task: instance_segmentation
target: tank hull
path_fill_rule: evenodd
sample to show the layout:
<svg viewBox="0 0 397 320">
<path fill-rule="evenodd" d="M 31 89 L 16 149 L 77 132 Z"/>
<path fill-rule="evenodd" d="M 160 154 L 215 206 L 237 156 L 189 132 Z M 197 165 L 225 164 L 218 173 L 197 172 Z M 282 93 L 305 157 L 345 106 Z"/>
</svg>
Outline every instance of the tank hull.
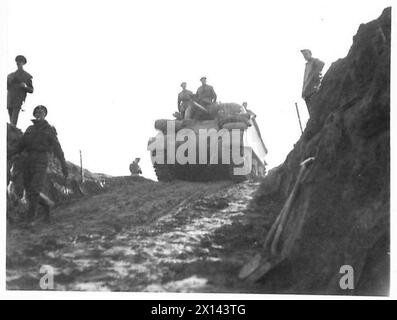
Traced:
<svg viewBox="0 0 397 320">
<path fill-rule="evenodd" d="M 152 163 L 159 181 L 185 180 L 192 181 L 205 181 L 231 179 L 237 181 L 241 181 L 249 178 L 256 179 L 263 177 L 266 171 L 264 157 L 267 152 L 255 120 L 251 120 L 250 126 L 241 126 L 237 123 L 229 128 L 219 128 L 219 120 L 187 121 L 183 127 L 178 123 L 177 133 L 173 134 L 173 124 L 171 119 L 167 125 L 167 130 L 159 131 L 157 136 L 150 139 L 148 148 L 151 153 Z"/>
</svg>

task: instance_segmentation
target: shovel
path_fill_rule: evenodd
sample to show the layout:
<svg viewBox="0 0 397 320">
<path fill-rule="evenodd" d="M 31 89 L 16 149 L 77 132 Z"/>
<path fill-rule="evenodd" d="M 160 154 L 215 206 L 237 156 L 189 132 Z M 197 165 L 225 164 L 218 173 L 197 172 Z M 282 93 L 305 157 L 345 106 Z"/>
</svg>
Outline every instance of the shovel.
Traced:
<svg viewBox="0 0 397 320">
<path fill-rule="evenodd" d="M 263 246 L 265 251 L 258 254 L 245 265 L 241 270 L 239 274 L 239 279 L 244 279 L 250 282 L 255 282 L 261 278 L 285 258 L 285 251 L 278 252 L 278 244 L 289 214 L 292 208 L 293 201 L 294 201 L 304 173 L 315 158 L 311 157 L 303 161 L 300 165 L 301 167 L 297 178 L 293 188 L 286 202 L 276 220 L 272 226 L 266 238 Z"/>
<path fill-rule="evenodd" d="M 55 203 L 47 196 L 44 193 L 40 192 L 40 198 L 42 198 L 50 208 L 54 207 Z"/>
</svg>

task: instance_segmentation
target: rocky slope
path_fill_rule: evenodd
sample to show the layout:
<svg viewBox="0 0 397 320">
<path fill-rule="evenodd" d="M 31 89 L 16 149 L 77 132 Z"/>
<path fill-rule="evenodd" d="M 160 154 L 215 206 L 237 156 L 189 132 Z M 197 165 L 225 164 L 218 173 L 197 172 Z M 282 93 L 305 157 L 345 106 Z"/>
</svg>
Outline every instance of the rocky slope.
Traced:
<svg viewBox="0 0 397 320">
<path fill-rule="evenodd" d="M 321 88 L 314 100 L 314 114 L 301 137 L 282 165 L 272 170 L 264 181 L 250 207 L 274 218 L 278 215 L 296 180 L 300 162 L 311 156 L 316 158 L 302 184 L 280 241 L 288 253 L 285 260 L 261 279 L 265 292 L 288 292 L 338 294 L 387 294 L 389 283 L 389 258 L 390 180 L 390 137 L 389 124 L 390 102 L 390 59 L 391 9 L 387 8 L 378 19 L 360 26 L 347 57 L 334 62 L 324 77 Z M 354 271 L 354 290 L 342 290 L 339 285 L 340 269 L 344 265 L 351 265 Z"/>
</svg>

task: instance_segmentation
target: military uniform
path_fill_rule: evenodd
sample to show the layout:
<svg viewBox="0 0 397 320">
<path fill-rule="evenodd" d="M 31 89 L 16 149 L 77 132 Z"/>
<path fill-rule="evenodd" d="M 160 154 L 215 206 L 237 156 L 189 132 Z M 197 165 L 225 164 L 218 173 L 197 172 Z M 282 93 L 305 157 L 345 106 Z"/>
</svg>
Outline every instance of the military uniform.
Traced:
<svg viewBox="0 0 397 320">
<path fill-rule="evenodd" d="M 321 72 L 324 66 L 324 62 L 320 60 L 315 58 L 311 58 L 310 60 L 306 62 L 302 91 L 302 97 L 305 101 L 307 105 L 310 116 L 312 116 L 312 103 L 313 96 L 319 89 L 321 81 Z"/>
<path fill-rule="evenodd" d="M 58 140 L 56 131 L 54 127 L 50 126 L 46 120 L 36 120 L 32 120 L 33 125 L 29 126 L 22 137 L 18 147 L 17 152 L 26 151 L 27 154 L 24 165 L 24 172 L 23 176 L 24 182 L 24 186 L 29 203 L 28 218 L 30 221 L 34 218 L 39 204 L 43 205 L 48 215 L 49 215 L 49 208 L 47 203 L 40 197 L 40 193 L 42 190 L 44 185 L 49 159 L 49 155 L 53 152 L 56 157 L 60 160 L 64 176 L 67 176 L 67 167 L 63 152 Z"/>
<path fill-rule="evenodd" d="M 205 107 L 217 101 L 217 96 L 212 86 L 204 84 L 198 88 L 197 91 L 196 95 L 198 100 L 198 103 Z"/>
<path fill-rule="evenodd" d="M 138 162 L 134 161 L 130 164 L 129 170 L 130 168 L 131 176 L 139 176 L 137 175 L 142 174 L 142 171 L 139 165 L 138 166 Z"/>
<path fill-rule="evenodd" d="M 178 94 L 178 109 L 182 116 L 182 118 L 184 117 L 186 109 L 189 107 L 189 102 L 191 102 L 194 95 L 190 90 L 184 89 Z"/>
<path fill-rule="evenodd" d="M 7 80 L 7 107 L 11 123 L 15 125 L 17 124 L 19 113 L 24 102 L 26 98 L 27 92 L 32 93 L 33 91 L 32 77 L 29 73 L 24 70 L 18 70 L 8 75 Z M 26 87 L 21 86 L 22 83 L 26 83 Z"/>
</svg>

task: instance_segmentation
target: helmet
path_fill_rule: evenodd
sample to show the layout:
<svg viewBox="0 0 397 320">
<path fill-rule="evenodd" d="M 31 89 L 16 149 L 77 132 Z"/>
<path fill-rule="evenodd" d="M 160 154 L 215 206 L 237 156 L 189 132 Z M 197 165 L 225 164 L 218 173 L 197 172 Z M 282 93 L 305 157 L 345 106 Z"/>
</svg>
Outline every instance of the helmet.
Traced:
<svg viewBox="0 0 397 320">
<path fill-rule="evenodd" d="M 25 64 L 27 63 L 27 59 L 22 55 L 18 55 L 17 57 L 16 55 L 15 61 L 18 62 L 23 62 L 21 63 Z"/>
<path fill-rule="evenodd" d="M 35 116 L 35 114 L 38 110 L 43 109 L 45 111 L 45 115 L 47 115 L 48 111 L 46 107 L 42 105 L 39 105 L 35 107 L 33 111 L 33 116 Z"/>
</svg>

